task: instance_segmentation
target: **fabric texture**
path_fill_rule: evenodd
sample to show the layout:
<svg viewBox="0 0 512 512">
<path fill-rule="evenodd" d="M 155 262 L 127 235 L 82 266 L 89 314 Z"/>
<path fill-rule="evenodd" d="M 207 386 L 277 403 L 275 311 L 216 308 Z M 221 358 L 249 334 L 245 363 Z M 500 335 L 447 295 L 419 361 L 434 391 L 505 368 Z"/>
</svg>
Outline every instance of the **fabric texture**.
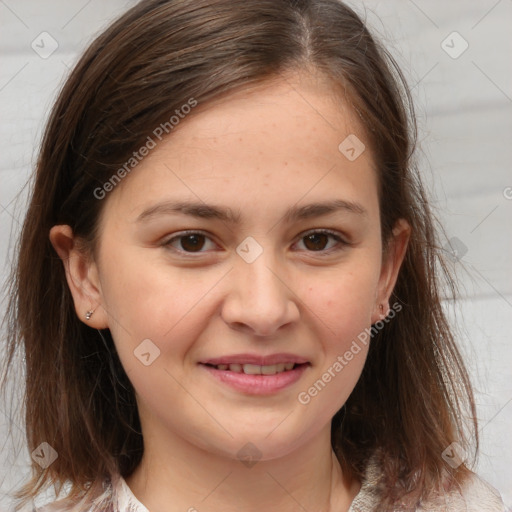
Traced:
<svg viewBox="0 0 512 512">
<path fill-rule="evenodd" d="M 405 507 L 398 503 L 394 504 L 392 512 L 506 512 L 505 507 L 498 491 L 472 472 L 461 489 L 455 488 L 448 492 L 431 497 L 428 502 L 422 503 L 414 508 Z M 369 464 L 360 491 L 354 499 L 348 512 L 383 512 L 378 505 L 380 500 L 379 484 L 381 473 L 379 467 L 374 464 Z"/>
<path fill-rule="evenodd" d="M 437 496 L 413 509 L 403 507 L 397 503 L 393 508 L 393 512 L 505 512 L 505 507 L 498 492 L 493 487 L 473 473 L 463 487 Z M 95 499 L 87 504 L 83 502 L 77 503 L 72 506 L 61 500 L 39 508 L 35 512 L 150 512 L 134 495 L 124 479 L 120 475 L 111 482 L 106 482 L 102 493 Z M 379 483 L 380 472 L 377 466 L 369 464 L 359 492 L 353 501 L 348 512 L 384 512 L 378 508 L 379 497 Z"/>
</svg>

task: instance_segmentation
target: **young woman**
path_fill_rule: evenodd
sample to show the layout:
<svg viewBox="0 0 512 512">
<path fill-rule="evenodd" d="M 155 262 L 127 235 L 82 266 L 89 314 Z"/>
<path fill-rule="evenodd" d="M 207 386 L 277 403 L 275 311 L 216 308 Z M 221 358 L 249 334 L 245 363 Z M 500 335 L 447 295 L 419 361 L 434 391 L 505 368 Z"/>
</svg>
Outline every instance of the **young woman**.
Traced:
<svg viewBox="0 0 512 512">
<path fill-rule="evenodd" d="M 97 38 L 72 72 L 55 105 L 42 144 L 33 192 L 22 235 L 10 309 L 9 360 L 22 347 L 26 362 L 26 424 L 35 477 L 19 492 L 20 499 L 33 500 L 47 485 L 70 485 L 68 494 L 43 510 L 184 511 L 242 511 L 503 510 L 498 494 L 468 469 L 470 449 L 477 447 L 476 419 L 464 425 L 462 416 L 476 417 L 470 382 L 440 304 L 440 283 L 454 285 L 443 263 L 428 202 L 413 160 L 415 125 L 407 89 L 399 69 L 352 10 L 337 0 L 146 0 L 135 6 Z"/>
</svg>

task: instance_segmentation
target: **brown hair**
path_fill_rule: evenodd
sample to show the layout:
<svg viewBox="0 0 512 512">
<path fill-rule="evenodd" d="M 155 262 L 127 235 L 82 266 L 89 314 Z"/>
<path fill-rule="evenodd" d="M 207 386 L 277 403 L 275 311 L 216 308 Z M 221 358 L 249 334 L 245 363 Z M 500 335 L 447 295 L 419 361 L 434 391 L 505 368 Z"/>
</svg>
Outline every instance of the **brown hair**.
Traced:
<svg viewBox="0 0 512 512">
<path fill-rule="evenodd" d="M 314 69 L 331 81 L 358 112 L 377 166 L 383 242 L 389 240 L 395 221 L 404 217 L 412 228 L 411 240 L 390 301 L 402 305 L 399 315 L 373 335 L 366 364 L 352 395 L 332 420 L 332 443 L 344 470 L 361 479 L 371 454 L 381 453 L 383 484 L 391 502 L 413 490 L 420 496 L 439 486 L 444 473 L 461 482 L 467 469 L 452 470 L 440 455 L 455 439 L 466 448 L 468 439 L 478 445 L 474 402 L 469 379 L 441 306 L 440 287 L 446 283 L 453 294 L 456 290 L 438 245 L 435 223 L 413 157 L 416 135 L 414 114 L 406 83 L 392 56 L 375 42 L 360 18 L 348 7 L 336 0 L 146 0 L 129 10 L 92 43 L 68 78 L 53 109 L 42 142 L 33 191 L 22 232 L 8 310 L 8 367 L 20 347 L 26 358 L 26 432 L 30 451 L 46 440 L 59 454 L 58 459 L 44 471 L 34 463 L 34 477 L 19 494 L 31 498 L 51 483 L 72 482 L 71 496 L 79 496 L 91 485 L 116 473 L 127 477 L 141 461 L 143 446 L 133 388 L 118 359 L 109 330 L 95 331 L 77 319 L 62 264 L 49 242 L 50 227 L 64 223 L 93 248 L 99 215 L 105 202 L 95 198 L 94 190 L 103 185 L 162 122 L 193 97 L 202 105 L 232 91 L 270 80 L 289 70 Z M 468 437 L 460 420 L 462 409 L 471 413 Z"/>
</svg>

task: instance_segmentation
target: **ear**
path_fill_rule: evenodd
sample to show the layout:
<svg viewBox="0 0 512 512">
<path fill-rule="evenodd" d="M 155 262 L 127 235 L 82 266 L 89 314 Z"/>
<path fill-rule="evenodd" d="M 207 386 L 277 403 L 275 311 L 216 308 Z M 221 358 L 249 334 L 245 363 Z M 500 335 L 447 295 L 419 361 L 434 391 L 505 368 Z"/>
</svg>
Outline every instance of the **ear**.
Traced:
<svg viewBox="0 0 512 512">
<path fill-rule="evenodd" d="M 76 313 L 80 320 L 92 328 L 103 329 L 108 327 L 108 320 L 103 305 L 100 282 L 97 267 L 90 254 L 76 238 L 70 226 L 66 225 L 56 225 L 51 228 L 49 238 L 55 250 L 63 262 L 68 285 L 72 294 Z M 86 314 L 90 311 L 94 312 L 87 321 Z"/>
<path fill-rule="evenodd" d="M 400 219 L 396 222 L 392 232 L 392 236 L 387 249 L 384 253 L 376 296 L 376 302 L 372 318 L 372 324 L 386 317 L 389 312 L 389 298 L 393 290 L 396 283 L 400 268 L 404 259 L 406 252 L 411 232 L 410 226 L 405 219 Z M 378 308 L 380 304 L 384 305 L 382 309 Z"/>
</svg>

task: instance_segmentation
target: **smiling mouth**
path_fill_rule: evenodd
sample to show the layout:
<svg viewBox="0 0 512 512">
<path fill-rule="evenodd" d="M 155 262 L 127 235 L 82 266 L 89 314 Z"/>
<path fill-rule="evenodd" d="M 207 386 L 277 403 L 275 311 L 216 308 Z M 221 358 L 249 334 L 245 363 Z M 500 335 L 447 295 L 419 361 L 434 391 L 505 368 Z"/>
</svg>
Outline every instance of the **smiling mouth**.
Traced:
<svg viewBox="0 0 512 512">
<path fill-rule="evenodd" d="M 272 365 L 241 364 L 236 363 L 228 364 L 217 364 L 217 365 L 205 363 L 205 366 L 222 371 L 228 371 L 236 373 L 243 373 L 249 375 L 273 375 L 286 372 L 291 371 L 299 367 L 308 365 L 310 363 L 302 363 L 302 364 L 290 362 L 288 363 L 280 363 Z"/>
<path fill-rule="evenodd" d="M 257 395 L 262 396 L 275 394 L 295 384 L 302 376 L 311 364 L 308 360 L 300 356 L 285 354 L 276 354 L 265 357 L 254 354 L 240 354 L 215 358 L 199 363 L 215 380 L 223 385 L 249 396 Z"/>
</svg>

